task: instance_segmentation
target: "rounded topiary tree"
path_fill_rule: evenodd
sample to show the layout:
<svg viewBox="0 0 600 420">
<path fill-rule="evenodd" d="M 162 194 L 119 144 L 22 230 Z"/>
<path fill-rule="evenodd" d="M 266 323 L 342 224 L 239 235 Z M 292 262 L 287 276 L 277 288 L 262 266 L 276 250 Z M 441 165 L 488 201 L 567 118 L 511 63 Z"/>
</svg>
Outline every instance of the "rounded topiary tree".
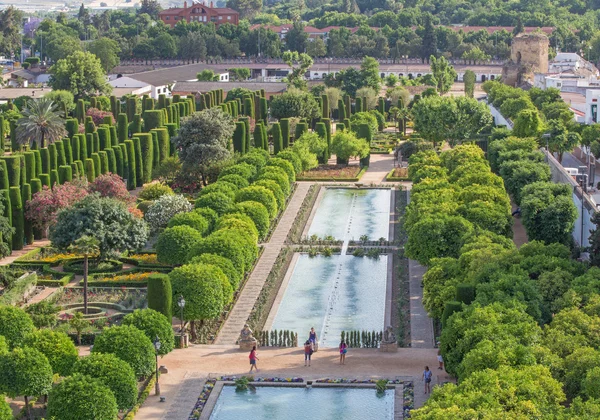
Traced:
<svg viewBox="0 0 600 420">
<path fill-rule="evenodd" d="M 250 217 L 244 214 L 240 213 L 232 213 L 223 216 L 218 220 L 215 226 L 215 231 L 219 231 L 227 229 L 234 229 L 244 231 L 248 235 L 256 242 L 258 242 L 258 231 L 254 223 Z"/>
<path fill-rule="evenodd" d="M 66 249 L 78 239 L 86 235 L 96 238 L 99 242 L 98 246 L 102 257 L 111 256 L 129 250 L 141 249 L 145 244 L 148 236 L 148 229 L 145 222 L 132 214 L 124 203 L 115 199 L 90 195 L 59 213 L 55 225 L 51 226 L 49 238 L 54 246 L 60 249 Z"/>
<path fill-rule="evenodd" d="M 2 336 L 6 339 L 7 343 L 10 348 L 22 346 L 24 340 L 27 335 L 35 330 L 33 322 L 27 313 L 23 310 L 17 307 L 9 306 L 0 306 L 0 336 Z"/>
<path fill-rule="evenodd" d="M 233 199 L 227 195 L 221 192 L 212 192 L 207 194 L 203 195 L 197 199 L 195 203 L 195 207 L 198 208 L 206 207 L 215 210 L 219 216 L 231 211 L 234 203 Z"/>
<path fill-rule="evenodd" d="M 173 190 L 168 185 L 157 182 L 153 182 L 155 183 L 148 184 L 144 186 L 138 195 L 138 198 L 142 200 L 156 200 L 164 195 L 174 195 Z"/>
<path fill-rule="evenodd" d="M 238 189 L 243 188 L 249 186 L 249 182 L 243 177 L 239 175 L 233 174 L 228 174 L 230 175 L 225 175 L 221 177 L 219 177 L 219 181 L 224 181 L 231 184 L 235 185 Z"/>
<path fill-rule="evenodd" d="M 100 380 L 84 375 L 77 374 L 63 380 L 55 386 L 49 394 L 46 417 L 51 419 L 54 418 L 64 420 L 113 420 L 117 418 L 118 410 L 116 399 L 109 387 L 103 384 Z"/>
<path fill-rule="evenodd" d="M 156 245 L 157 258 L 159 262 L 171 265 L 181 265 L 186 263 L 189 258 L 189 253 L 202 239 L 201 233 L 189 226 L 182 225 L 169 228 L 160 233 Z"/>
<path fill-rule="evenodd" d="M 277 157 L 276 157 L 269 160 L 266 165 L 267 167 L 271 166 L 278 167 L 284 170 L 289 178 L 289 182 L 291 183 L 295 182 L 295 176 L 296 172 L 292 163 L 287 160 Z"/>
<path fill-rule="evenodd" d="M 270 225 L 269 213 L 264 205 L 258 202 L 252 201 L 245 201 L 240 203 L 237 203 L 235 207 L 237 211 L 247 215 L 253 222 L 258 231 L 260 241 L 261 240 L 265 239 L 269 231 Z"/>
<path fill-rule="evenodd" d="M 51 366 L 54 373 L 58 373 L 62 376 L 66 376 L 71 373 L 73 365 L 78 360 L 78 351 L 73 342 L 65 333 L 46 329 L 40 329 L 26 336 L 24 342 L 24 346 L 30 347 L 36 349 L 46 356 Z"/>
<path fill-rule="evenodd" d="M 246 163 L 238 163 L 238 164 L 224 168 L 220 173 L 219 178 L 224 177 L 231 174 L 238 175 L 249 181 L 250 181 L 255 177 L 257 172 L 257 168 Z"/>
<path fill-rule="evenodd" d="M 215 224 L 219 216 L 217 212 L 214 210 L 210 208 L 206 207 L 199 207 L 201 208 L 197 208 L 192 212 L 199 214 L 205 218 L 209 223 L 209 227 L 208 230 L 209 232 L 213 230 Z"/>
<path fill-rule="evenodd" d="M 271 191 L 264 187 L 258 186 L 249 186 L 238 191 L 236 195 L 236 202 L 255 201 L 263 204 L 269 213 L 270 218 L 274 218 L 277 214 L 278 209 L 276 200 L 274 195 Z"/>
<path fill-rule="evenodd" d="M 190 322 L 192 341 L 197 338 L 195 323 L 198 321 L 202 324 L 205 320 L 214 318 L 220 315 L 224 305 L 223 286 L 220 276 L 226 277 L 219 269 L 212 265 L 198 264 L 188 264 L 173 270 L 169 275 L 172 284 L 173 296 L 178 296 L 182 295 L 186 301 L 183 313 L 183 319 Z M 172 310 L 179 310 L 175 302 Z"/>
<path fill-rule="evenodd" d="M 228 278 L 230 283 L 234 290 L 238 290 L 237 289 L 242 278 L 241 274 L 227 258 L 214 254 L 209 254 L 207 253 L 193 258 L 190 262 L 192 264 L 205 264 L 217 266 Z"/>
<path fill-rule="evenodd" d="M 279 185 L 275 181 L 268 179 L 260 179 L 253 183 L 253 187 L 263 187 L 267 189 L 272 192 L 276 200 L 277 205 L 278 209 L 282 209 L 285 205 L 286 196 Z"/>
<path fill-rule="evenodd" d="M 168 223 L 167 227 L 170 228 L 177 226 L 187 226 L 191 227 L 197 231 L 202 235 L 207 234 L 209 227 L 209 223 L 207 219 L 200 214 L 195 212 L 190 212 L 188 213 L 180 213 L 175 215 Z"/>
<path fill-rule="evenodd" d="M 273 172 L 275 171 L 268 171 L 266 172 L 261 172 L 257 180 L 258 181 L 264 180 L 271 181 L 275 182 L 279 187 L 281 191 L 284 195 L 284 197 L 288 197 L 290 193 L 291 189 L 289 184 L 288 179 L 284 174 Z M 255 185 L 261 185 L 256 183 L 255 183 Z M 274 168 L 273 166 L 269 168 Z"/>
<path fill-rule="evenodd" d="M 198 196 L 203 196 L 210 193 L 217 192 L 222 193 L 233 199 L 237 190 L 240 189 L 236 185 L 220 179 L 218 181 L 207 186 L 202 188 Z"/>
<path fill-rule="evenodd" d="M 174 335 L 171 320 L 159 312 L 148 308 L 146 309 L 139 309 L 127 315 L 123 319 L 122 324 L 133 326 L 144 332 L 149 339 L 153 341 L 157 336 L 161 344 L 159 355 L 164 356 L 173 350 L 174 346 Z"/>
<path fill-rule="evenodd" d="M 10 406 L 6 401 L 4 397 L 0 397 L 0 420 L 13 420 L 14 418 L 12 414 L 12 410 Z"/>
<path fill-rule="evenodd" d="M 181 195 L 163 195 L 156 200 L 148 209 L 144 217 L 153 232 L 158 232 L 166 227 L 173 216 L 177 214 L 191 211 L 193 207 L 185 197 Z"/>
<path fill-rule="evenodd" d="M 16 348 L 11 352 L 0 356 L 0 392 L 5 394 L 12 398 L 23 395 L 29 416 L 30 407 L 28 403 L 29 396 L 34 396 L 45 395 L 51 390 L 53 377 L 52 368 L 45 355 L 33 348 L 26 347 L 24 348 Z"/>
<path fill-rule="evenodd" d="M 148 277 L 147 288 L 148 307 L 163 314 L 168 319 L 172 319 L 172 290 L 170 280 L 167 274 L 160 274 L 153 274 Z"/>
<path fill-rule="evenodd" d="M 153 373 L 155 368 L 155 350 L 151 340 L 140 330 L 132 326 L 123 325 L 119 326 L 115 326 L 105 329 L 96 337 L 92 351 L 94 353 L 106 353 L 113 354 L 128 363 L 133 369 L 137 377 L 145 377 Z"/>
<path fill-rule="evenodd" d="M 230 260 L 239 272 L 244 273 L 249 267 L 246 262 L 246 254 L 244 249 L 244 243 L 231 232 L 222 231 L 220 232 L 215 232 L 202 240 L 191 249 L 188 255 L 188 259 L 198 256 L 205 253 L 213 253 L 224 257 Z"/>
<path fill-rule="evenodd" d="M 85 375 L 98 380 L 112 391 L 119 409 L 124 410 L 132 407 L 137 402 L 137 382 L 135 374 L 130 365 L 113 354 L 107 354 L 95 353 L 77 360 L 73 366 L 73 372 L 78 374 Z"/>
</svg>

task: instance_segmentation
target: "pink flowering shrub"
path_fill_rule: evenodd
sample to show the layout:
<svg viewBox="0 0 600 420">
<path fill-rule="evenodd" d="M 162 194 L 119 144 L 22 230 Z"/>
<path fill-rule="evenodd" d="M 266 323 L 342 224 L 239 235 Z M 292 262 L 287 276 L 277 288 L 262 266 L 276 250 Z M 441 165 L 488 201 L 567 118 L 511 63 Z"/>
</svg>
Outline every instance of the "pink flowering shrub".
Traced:
<svg viewBox="0 0 600 420">
<path fill-rule="evenodd" d="M 104 123 L 104 117 L 106 116 L 110 116 L 113 125 L 115 122 L 114 118 L 111 112 L 106 111 L 102 111 L 96 108 L 89 108 L 86 113 L 86 116 L 91 116 L 95 125 L 97 126 Z"/>
<path fill-rule="evenodd" d="M 91 183 L 89 185 L 89 193 L 99 193 L 100 196 L 105 197 L 110 197 L 131 205 L 136 199 L 130 195 L 123 180 L 118 174 L 107 173 L 99 176 Z"/>
<path fill-rule="evenodd" d="M 45 185 L 42 190 L 33 195 L 32 199 L 26 203 L 26 209 L 25 216 L 35 227 L 43 230 L 54 222 L 59 211 L 70 206 L 79 201 L 88 195 L 87 182 L 83 180 L 73 180 L 62 185 L 56 184 L 52 190 Z"/>
</svg>

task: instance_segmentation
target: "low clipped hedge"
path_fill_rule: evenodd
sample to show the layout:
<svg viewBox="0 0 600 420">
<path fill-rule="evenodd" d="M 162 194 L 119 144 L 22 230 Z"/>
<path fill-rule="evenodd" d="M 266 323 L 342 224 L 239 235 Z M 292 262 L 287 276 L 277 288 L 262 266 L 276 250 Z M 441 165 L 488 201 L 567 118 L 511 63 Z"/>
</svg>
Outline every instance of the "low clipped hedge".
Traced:
<svg viewBox="0 0 600 420">
<path fill-rule="evenodd" d="M 302 177 L 297 177 L 295 181 L 304 181 L 325 182 L 333 182 L 331 181 L 340 182 L 356 182 L 360 181 L 360 179 L 368 169 L 368 166 L 363 166 L 363 167 L 354 178 L 344 178 L 326 177 L 322 178 Z"/>
<path fill-rule="evenodd" d="M 12 287 L 4 292 L 0 297 L 0 305 L 4 305 L 13 306 L 20 302 L 23 298 L 26 291 L 37 284 L 37 273 L 27 273 L 22 276 L 16 280 Z"/>
<path fill-rule="evenodd" d="M 62 272 L 63 276 L 59 276 L 53 273 L 47 273 L 57 277 L 52 280 L 41 279 L 39 277 L 37 283 L 38 286 L 55 287 L 61 287 L 65 286 L 74 278 L 75 274 L 73 273 L 63 273 Z M 44 273 L 45 271 L 48 266 L 44 266 Z"/>
<path fill-rule="evenodd" d="M 156 264 L 152 263 L 145 262 L 131 257 L 131 253 L 130 255 L 124 255 L 119 258 L 119 260 L 125 263 L 130 264 L 135 266 L 141 270 L 149 269 L 158 270 L 166 270 L 172 267 L 169 265 L 157 262 Z M 132 255 L 140 254 L 147 255 L 156 255 L 156 252 L 146 251 L 133 254 Z"/>
<path fill-rule="evenodd" d="M 100 262 L 100 264 L 105 263 L 110 263 L 112 266 L 112 268 L 100 267 L 89 264 L 88 269 L 88 274 L 99 273 L 114 273 L 123 270 L 123 262 L 118 260 L 105 260 Z M 63 266 L 64 271 L 67 272 L 74 273 L 79 275 L 83 275 L 83 260 L 82 258 L 76 258 L 78 259 L 73 259 L 64 263 Z M 81 267 L 76 266 L 79 264 L 82 265 Z"/>
</svg>

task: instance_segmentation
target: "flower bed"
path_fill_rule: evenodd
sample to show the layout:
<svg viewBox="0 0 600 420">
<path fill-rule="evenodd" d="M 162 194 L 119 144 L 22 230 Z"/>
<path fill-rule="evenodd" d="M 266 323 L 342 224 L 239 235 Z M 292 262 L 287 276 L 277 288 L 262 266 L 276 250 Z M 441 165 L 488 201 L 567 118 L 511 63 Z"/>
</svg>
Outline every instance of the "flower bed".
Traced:
<svg viewBox="0 0 600 420">
<path fill-rule="evenodd" d="M 147 267 L 148 268 L 172 268 L 169 265 L 158 262 L 156 252 L 145 252 L 143 253 L 137 253 L 126 256 L 121 257 L 120 261 L 130 264 L 135 265 L 141 268 Z"/>
<path fill-rule="evenodd" d="M 43 274 L 38 274 L 38 279 L 37 284 L 38 286 L 55 287 L 59 287 L 66 286 L 73 278 L 75 274 L 71 273 L 49 273 L 45 271 L 50 266 L 44 266 L 44 270 Z"/>
<path fill-rule="evenodd" d="M 123 262 L 115 260 L 107 260 L 101 261 L 96 264 L 90 259 L 88 269 L 88 273 L 112 273 L 117 272 L 122 270 L 123 266 Z M 63 269 L 67 272 L 83 275 L 83 259 L 78 258 L 74 260 L 68 261 L 63 264 Z"/>
<path fill-rule="evenodd" d="M 403 167 L 401 168 L 395 168 L 388 173 L 386 177 L 386 181 L 391 182 L 408 181 L 410 180 L 408 176 L 408 168 Z"/>
<path fill-rule="evenodd" d="M 135 271 L 137 272 L 126 273 L 104 274 L 97 274 L 90 277 L 92 277 L 88 282 L 88 286 L 105 287 L 146 287 L 148 278 L 151 275 L 157 273 L 150 271 Z M 83 286 L 83 279 L 79 284 Z"/>
<path fill-rule="evenodd" d="M 70 253 L 63 253 L 51 247 L 45 247 L 41 248 L 37 248 L 28 252 L 14 261 L 13 264 L 18 265 L 41 266 L 47 265 L 54 266 L 58 266 L 64 261 L 83 258 L 81 255 Z"/>
<path fill-rule="evenodd" d="M 88 291 L 88 300 L 90 304 L 103 303 L 120 305 L 126 310 L 132 310 L 142 308 L 146 305 L 146 290 L 137 288 L 110 288 L 90 287 Z M 75 304 L 83 303 L 83 289 L 78 287 L 64 289 L 62 295 L 57 299 L 56 304 L 60 306 L 71 307 Z"/>
<path fill-rule="evenodd" d="M 345 166 L 347 165 L 322 165 L 317 168 L 300 173 L 297 178 L 298 181 L 339 181 L 358 182 L 368 167 L 359 168 L 361 167 L 354 165 Z"/>
</svg>

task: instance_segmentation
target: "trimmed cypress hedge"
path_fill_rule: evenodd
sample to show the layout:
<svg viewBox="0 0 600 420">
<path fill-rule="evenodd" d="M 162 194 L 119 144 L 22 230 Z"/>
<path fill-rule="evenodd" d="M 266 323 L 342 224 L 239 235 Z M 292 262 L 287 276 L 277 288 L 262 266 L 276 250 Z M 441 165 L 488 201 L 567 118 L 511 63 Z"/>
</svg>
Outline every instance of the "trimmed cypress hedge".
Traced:
<svg viewBox="0 0 600 420">
<path fill-rule="evenodd" d="M 98 132 L 94 132 L 93 134 L 92 132 L 92 149 L 94 153 L 96 153 L 100 151 L 100 141 Z"/>
<path fill-rule="evenodd" d="M 77 172 L 81 175 L 79 176 L 85 177 L 85 171 L 84 162 L 81 160 L 80 160 L 75 161 L 75 162 L 78 168 Z"/>
<path fill-rule="evenodd" d="M 35 169 L 36 176 L 37 175 L 41 173 L 42 173 L 42 162 L 41 157 L 40 150 L 36 149 L 31 151 L 34 153 Z"/>
<path fill-rule="evenodd" d="M 12 236 L 12 250 L 21 250 L 24 246 L 24 214 L 23 203 L 21 195 L 21 188 L 18 186 L 11 186 L 9 191 L 12 217 L 12 226 L 16 229 Z"/>
<path fill-rule="evenodd" d="M 85 160 L 85 172 L 88 182 L 92 182 L 94 181 L 96 176 L 95 175 L 94 160 L 90 158 L 89 158 Z"/>
<path fill-rule="evenodd" d="M 152 137 L 153 168 L 157 167 L 160 163 L 160 154 L 158 141 L 158 137 L 156 131 L 152 131 L 151 133 Z"/>
<path fill-rule="evenodd" d="M 108 165 L 108 169 L 107 171 L 114 174 L 117 174 L 117 170 L 115 154 L 113 149 L 114 148 L 110 147 L 106 149 L 105 148 L 104 152 L 107 156 Z"/>
<path fill-rule="evenodd" d="M 331 137 L 332 139 L 331 132 L 331 120 L 328 118 L 322 118 L 321 120 L 325 125 L 326 132 L 327 148 L 327 158 L 328 160 L 331 156 Z"/>
<path fill-rule="evenodd" d="M 163 160 L 170 156 L 170 137 L 171 139 L 170 133 L 168 127 L 161 127 L 153 130 L 157 135 L 158 140 L 159 160 L 158 162 L 163 162 Z"/>
<path fill-rule="evenodd" d="M 126 140 L 125 142 L 127 154 L 128 174 L 128 187 L 130 190 L 134 189 L 137 185 L 137 173 L 135 151 L 135 146 L 133 140 Z"/>
<path fill-rule="evenodd" d="M 86 146 L 85 145 L 86 154 L 87 158 L 90 158 L 92 153 L 94 152 L 93 147 L 93 135 L 90 133 L 84 135 L 86 136 L 85 142 Z"/>
<path fill-rule="evenodd" d="M 126 112 L 128 120 L 131 121 L 133 120 L 134 116 L 137 112 L 137 97 L 133 96 L 131 96 L 127 98 L 126 103 Z"/>
<path fill-rule="evenodd" d="M 308 131 L 308 127 L 307 123 L 303 122 L 298 122 L 300 123 L 297 123 L 295 128 L 294 139 L 297 139 L 301 137 L 303 133 L 307 132 Z"/>
<path fill-rule="evenodd" d="M 97 129 L 99 140 L 99 150 L 103 150 L 111 144 L 109 130 L 107 126 L 102 125 L 97 128 Z"/>
<path fill-rule="evenodd" d="M 73 161 L 80 160 L 81 158 L 81 145 L 79 136 L 74 136 L 71 140 L 72 159 Z"/>
<path fill-rule="evenodd" d="M 467 305 L 471 304 L 475 300 L 476 294 L 476 289 L 474 285 L 466 284 L 460 284 L 456 286 L 456 301 L 463 303 Z"/>
<path fill-rule="evenodd" d="M 143 117 L 144 121 L 144 131 L 148 132 L 153 129 L 160 127 L 164 125 L 164 114 L 162 110 L 146 110 Z"/>
<path fill-rule="evenodd" d="M 255 127 L 253 134 L 254 140 L 254 146 L 257 148 L 264 148 L 264 145 L 266 141 L 266 139 L 264 139 L 264 132 L 262 129 L 262 123 L 257 123 L 256 122 Z"/>
<path fill-rule="evenodd" d="M 98 177 L 101 173 L 101 162 L 100 157 L 98 153 L 92 153 L 91 158 L 93 162 L 94 166 L 94 178 Z"/>
<path fill-rule="evenodd" d="M 26 178 L 25 176 L 26 183 L 30 183 L 31 179 L 35 178 L 36 174 L 35 167 L 35 156 L 33 152 L 29 151 L 23 153 L 25 161 L 25 172 Z"/>
<path fill-rule="evenodd" d="M 109 171 L 109 167 L 108 156 L 105 150 L 103 150 L 98 152 L 98 154 L 100 161 L 100 172 L 101 174 L 105 174 Z"/>
<path fill-rule="evenodd" d="M 171 283 L 168 274 L 154 274 L 148 277 L 147 286 L 147 292 L 148 308 L 155 310 L 165 315 L 168 319 L 172 319 L 172 294 Z"/>
<path fill-rule="evenodd" d="M 57 140 L 54 144 L 56 148 L 57 160 L 57 167 L 63 165 L 65 165 L 67 162 L 64 146 L 63 141 L 61 140 Z"/>
<path fill-rule="evenodd" d="M 117 124 L 117 135 L 119 143 L 121 143 L 125 141 L 128 137 L 128 121 L 127 114 L 123 113 L 122 113 L 118 115 Z"/>
<path fill-rule="evenodd" d="M 365 139 L 370 145 L 372 138 L 372 136 L 371 131 L 369 125 L 365 123 L 361 123 L 358 128 L 357 137 L 357 138 L 361 139 Z"/>
<path fill-rule="evenodd" d="M 252 99 L 250 97 L 246 97 L 244 100 L 244 115 L 245 115 L 251 118 L 255 118 L 254 108 L 254 104 Z"/>
<path fill-rule="evenodd" d="M 111 125 L 109 128 L 110 135 L 111 141 L 111 145 L 110 143 L 109 147 L 115 146 L 119 144 L 119 142 L 117 134 L 117 128 L 115 125 Z"/>
<path fill-rule="evenodd" d="M 50 161 L 48 173 L 53 169 L 56 169 L 58 166 L 58 161 L 57 152 L 55 144 L 49 144 L 48 147 L 50 157 Z"/>
<path fill-rule="evenodd" d="M 71 145 L 71 141 L 69 138 L 65 138 L 64 140 L 63 138 L 63 145 L 65 154 L 66 164 L 69 164 L 73 162 L 73 154 Z"/>
<path fill-rule="evenodd" d="M 134 136 L 134 144 L 137 137 L 139 141 L 140 148 L 139 157 L 136 149 L 136 158 L 140 157 L 142 164 L 140 170 L 136 173 L 141 177 L 138 181 L 139 186 L 144 183 L 152 182 L 153 154 L 153 146 L 152 135 L 148 133 L 135 133 Z"/>
<path fill-rule="evenodd" d="M 130 132 L 133 133 L 137 133 L 142 131 L 142 126 L 141 115 L 139 114 L 135 114 L 133 118 L 133 120 L 130 124 Z"/>
<path fill-rule="evenodd" d="M 20 145 L 17 141 L 16 132 L 16 122 L 14 121 L 10 121 L 9 126 L 10 131 L 11 149 L 12 151 L 16 151 L 20 149 Z"/>
<path fill-rule="evenodd" d="M 322 108 L 321 107 L 322 114 L 322 118 L 329 118 L 329 102 L 328 98 L 326 94 L 322 94 L 321 98 Z"/>
<path fill-rule="evenodd" d="M 282 138 L 282 144 L 284 149 L 288 147 L 289 147 L 290 134 L 290 130 L 289 119 L 285 118 L 283 118 L 279 121 L 280 125 L 281 132 Z"/>
<path fill-rule="evenodd" d="M 268 118 L 268 106 L 266 98 L 262 97 L 261 99 L 260 97 L 260 116 L 262 120 L 266 122 Z"/>
<path fill-rule="evenodd" d="M 343 121 L 346 117 L 346 113 L 344 101 L 341 99 L 339 99 L 338 102 L 338 119 L 339 121 Z"/>
<path fill-rule="evenodd" d="M 72 174 L 73 178 L 80 176 L 79 169 L 79 168 L 76 162 L 72 162 L 70 165 L 70 166 L 72 170 Z M 60 177 L 60 172 L 59 175 Z"/>
<path fill-rule="evenodd" d="M 4 189 L 8 190 L 9 186 L 10 187 L 8 170 L 7 167 L 7 161 L 3 159 L 0 159 L 0 189 Z"/>
<path fill-rule="evenodd" d="M 80 134 L 75 136 L 76 141 L 79 143 L 79 159 L 73 159 L 76 160 L 83 160 L 87 158 L 88 156 L 86 136 L 85 134 Z M 74 145 L 73 148 L 75 147 Z"/>
<path fill-rule="evenodd" d="M 86 134 L 90 134 L 96 131 L 96 127 L 93 121 L 90 120 L 85 122 L 85 132 Z"/>
<path fill-rule="evenodd" d="M 52 189 L 56 183 L 60 185 L 60 180 L 59 176 L 58 171 L 57 169 L 52 169 L 50 172 L 50 183 Z"/>
<path fill-rule="evenodd" d="M 69 137 L 71 138 L 76 134 L 78 133 L 79 129 L 79 121 L 74 118 L 70 118 L 72 119 L 67 119 L 65 122 L 65 127 L 67 131 Z"/>
<path fill-rule="evenodd" d="M 115 119 L 116 119 L 120 112 L 120 101 L 113 95 L 111 95 L 110 98 L 111 111 Z"/>
<path fill-rule="evenodd" d="M 48 187 L 49 189 L 50 187 L 50 175 L 48 174 L 43 173 L 38 176 L 42 184 L 43 185 Z"/>
<path fill-rule="evenodd" d="M 134 148 L 136 167 L 136 186 L 139 187 L 143 186 L 144 181 L 143 180 L 144 168 L 145 162 L 143 161 L 142 154 L 140 138 L 134 136 L 132 139 L 134 144 Z"/>
<path fill-rule="evenodd" d="M 235 129 L 233 135 L 233 143 L 234 151 L 239 153 L 242 155 L 246 153 L 245 142 L 246 135 L 245 128 L 245 123 L 242 121 L 237 121 L 235 124 Z"/>
<path fill-rule="evenodd" d="M 4 117 L 2 116 L 0 116 L 0 154 L 4 154 L 5 142 L 5 138 L 6 134 L 4 130 Z"/>
<path fill-rule="evenodd" d="M 446 302 L 443 313 L 442 314 L 441 322 L 442 324 L 442 328 L 444 328 L 447 320 L 453 313 L 458 312 L 462 310 L 462 303 L 457 301 L 448 301 L 450 302 Z"/>
<path fill-rule="evenodd" d="M 111 126 L 113 121 L 113 118 L 110 116 L 104 116 L 102 124 L 107 126 Z"/>
<path fill-rule="evenodd" d="M 62 165 L 59 167 L 58 174 L 60 184 L 64 184 L 66 182 L 71 182 L 73 178 L 73 174 L 72 169 L 70 165 Z"/>
<path fill-rule="evenodd" d="M 21 186 L 21 174 L 20 155 L 12 155 L 10 156 L 3 156 L 2 158 L 6 163 L 7 167 L 8 179 L 10 186 Z"/>
<path fill-rule="evenodd" d="M 278 123 L 273 123 L 271 131 L 272 132 L 273 146 L 274 154 L 276 154 L 283 150 L 283 142 L 280 124 Z"/>
<path fill-rule="evenodd" d="M 123 173 L 123 160 L 122 151 L 120 146 L 115 146 L 112 148 L 113 152 L 113 157 L 115 161 L 115 173 L 116 173 L 123 178 L 127 178 Z"/>
</svg>

